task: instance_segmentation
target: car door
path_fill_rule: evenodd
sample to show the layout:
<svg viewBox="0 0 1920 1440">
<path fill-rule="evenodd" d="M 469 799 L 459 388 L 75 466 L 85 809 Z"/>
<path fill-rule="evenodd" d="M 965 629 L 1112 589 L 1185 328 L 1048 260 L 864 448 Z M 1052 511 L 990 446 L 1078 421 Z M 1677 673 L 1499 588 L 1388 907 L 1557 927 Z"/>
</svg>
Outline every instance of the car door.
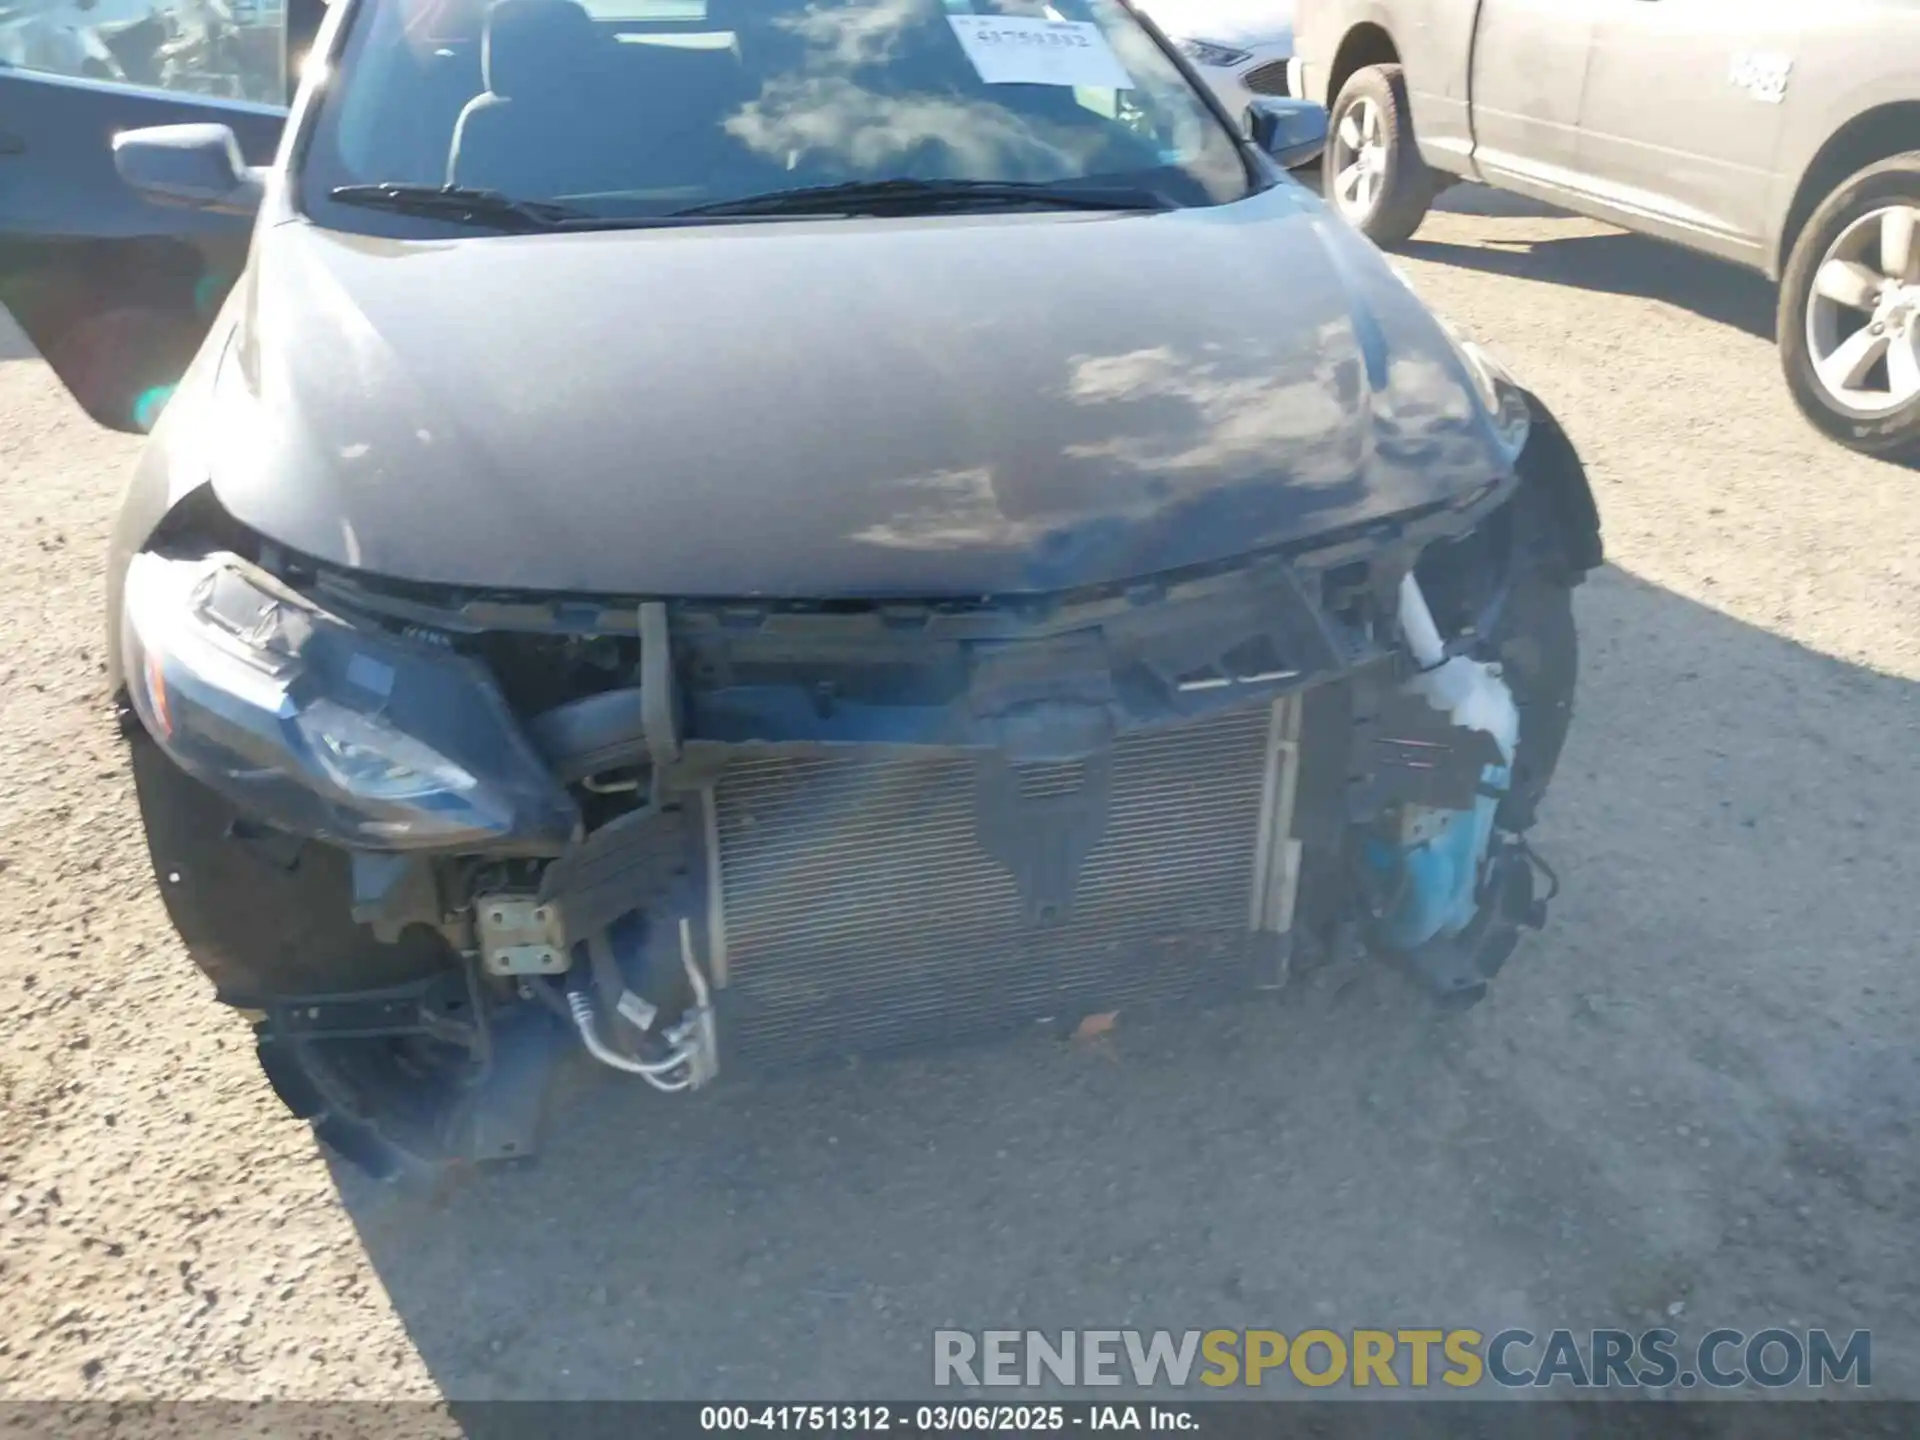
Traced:
<svg viewBox="0 0 1920 1440">
<path fill-rule="evenodd" d="M 136 431 L 147 428 L 200 344 L 245 261 L 251 220 L 159 204 L 136 194 L 116 173 L 110 144 L 116 132 L 145 126 L 210 121 L 231 126 L 249 163 L 270 162 L 282 128 L 287 99 L 287 8 L 257 4 L 238 13 L 205 0 L 167 0 L 160 9 L 120 0 L 58 0 L 0 22 L 0 306 L 4 306 L 86 411 L 105 426 Z"/>
<path fill-rule="evenodd" d="M 1804 0 L 1601 0 L 1579 126 L 1580 169 L 1594 197 L 1633 216 L 1645 216 L 1656 230 L 1737 259 L 1755 259 L 1763 246 L 1786 97 L 1807 8 Z"/>
<path fill-rule="evenodd" d="M 1401 38 L 1400 50 L 1418 143 L 1427 160 L 1453 168 L 1465 165 L 1471 150 L 1470 101 L 1470 67 L 1476 15 L 1481 0 L 1394 0 L 1391 32 Z"/>
<path fill-rule="evenodd" d="M 1578 121 L 1592 35 L 1592 0 L 1482 0 L 1473 37 L 1471 101 L 1475 167 L 1481 177 L 1495 183 L 1515 179 L 1536 185 L 1559 186 L 1576 163 Z"/>
</svg>

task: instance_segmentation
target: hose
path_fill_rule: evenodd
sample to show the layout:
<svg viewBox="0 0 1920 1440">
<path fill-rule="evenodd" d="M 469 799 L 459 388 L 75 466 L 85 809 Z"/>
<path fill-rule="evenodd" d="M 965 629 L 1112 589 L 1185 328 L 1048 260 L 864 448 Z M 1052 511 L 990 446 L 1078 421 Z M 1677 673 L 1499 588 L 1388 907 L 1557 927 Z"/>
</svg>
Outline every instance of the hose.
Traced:
<svg viewBox="0 0 1920 1440">
<path fill-rule="evenodd" d="M 666 1093 L 677 1093 L 692 1088 L 690 1075 L 673 1080 L 661 1078 L 689 1066 L 691 1056 L 681 1049 L 663 1061 L 649 1062 L 632 1059 L 621 1054 L 605 1043 L 599 1034 L 592 997 L 583 989 L 573 988 L 567 992 L 568 1009 L 584 1046 L 593 1057 L 611 1068 L 640 1076 L 656 1089 Z"/>
<path fill-rule="evenodd" d="M 1410 570 L 1403 575 L 1398 598 L 1398 620 L 1412 656 L 1422 670 L 1434 669 L 1447 659 L 1446 648 L 1414 573 Z"/>
</svg>

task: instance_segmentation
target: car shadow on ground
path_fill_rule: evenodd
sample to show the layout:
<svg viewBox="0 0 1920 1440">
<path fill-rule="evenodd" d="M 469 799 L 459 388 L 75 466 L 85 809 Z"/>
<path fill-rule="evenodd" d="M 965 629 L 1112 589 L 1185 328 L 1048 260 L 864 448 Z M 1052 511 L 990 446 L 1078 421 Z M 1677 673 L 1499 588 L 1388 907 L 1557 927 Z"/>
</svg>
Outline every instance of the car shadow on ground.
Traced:
<svg viewBox="0 0 1920 1440">
<path fill-rule="evenodd" d="M 474 1435 L 496 1431 L 488 1399 L 772 1396 L 851 1399 L 929 1394 L 935 1328 L 1450 1326 L 1733 1325 L 1875 1327 L 1878 1392 L 1904 1393 L 1896 1335 L 1920 1336 L 1920 1281 L 1910 1263 L 1920 1178 L 1908 1117 L 1920 1070 L 1910 1039 L 1920 992 L 1904 858 L 1920 852 L 1920 774 L 1910 764 L 1915 685 L 1833 660 L 1611 569 L 1580 592 L 1584 679 L 1579 719 L 1538 839 L 1566 885 L 1545 935 L 1527 941 L 1480 1008 L 1444 1019 L 1398 974 L 1371 964 L 1309 976 L 1284 995 L 1190 1015 L 1121 1018 L 1112 1033 L 1084 1043 L 1034 1038 L 665 1098 L 584 1067 L 566 1075 L 541 1159 L 527 1169 L 464 1176 L 430 1195 L 386 1190 L 338 1169 L 343 1199 L 413 1344 Z"/>
<path fill-rule="evenodd" d="M 9 314 L 0 308 L 0 363 L 25 360 L 39 360 L 38 352 Z"/>
<path fill-rule="evenodd" d="M 1775 337 L 1776 289 L 1763 275 L 1674 244 L 1631 233 L 1615 231 L 1524 240 L 1492 240 L 1471 246 L 1416 237 L 1402 248 L 1408 256 L 1477 271 L 1660 301 L 1772 343 Z M 1451 214 L 1541 218 L 1561 217 L 1568 212 L 1485 186 L 1460 183 L 1443 194 L 1435 208 Z"/>
<path fill-rule="evenodd" d="M 1569 218 L 1572 213 L 1561 207 L 1510 191 L 1473 182 L 1459 181 L 1447 187 L 1434 201 L 1433 209 L 1439 212 L 1520 218 Z"/>
</svg>

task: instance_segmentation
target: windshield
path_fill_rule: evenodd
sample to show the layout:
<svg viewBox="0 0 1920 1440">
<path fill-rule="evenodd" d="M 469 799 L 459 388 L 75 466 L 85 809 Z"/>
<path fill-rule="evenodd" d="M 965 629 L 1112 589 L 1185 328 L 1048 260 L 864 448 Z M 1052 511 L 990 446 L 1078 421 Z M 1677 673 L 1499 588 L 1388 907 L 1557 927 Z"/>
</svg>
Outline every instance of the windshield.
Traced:
<svg viewBox="0 0 1920 1440">
<path fill-rule="evenodd" d="M 339 227 L 402 234 L 434 219 L 353 209 L 328 198 L 342 186 L 463 186 L 628 221 L 807 188 L 879 181 L 982 182 L 1060 189 L 1084 185 L 1151 193 L 1162 205 L 1211 205 L 1244 196 L 1251 181 L 1236 140 L 1120 0 L 526 0 L 361 0 L 302 167 L 303 207 Z"/>
</svg>

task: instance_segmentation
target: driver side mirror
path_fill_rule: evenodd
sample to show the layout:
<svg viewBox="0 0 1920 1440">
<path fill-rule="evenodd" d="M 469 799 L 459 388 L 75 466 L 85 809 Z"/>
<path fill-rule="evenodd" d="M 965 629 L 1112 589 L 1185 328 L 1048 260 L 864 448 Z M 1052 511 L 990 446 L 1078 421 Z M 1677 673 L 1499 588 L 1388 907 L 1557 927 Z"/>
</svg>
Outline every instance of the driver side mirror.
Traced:
<svg viewBox="0 0 1920 1440">
<path fill-rule="evenodd" d="M 1292 169 L 1305 165 L 1319 157 L 1328 137 L 1328 112 L 1322 107 L 1305 100 L 1263 96 L 1252 103 L 1246 113 L 1246 129 L 1253 142 L 1285 168 Z"/>
<path fill-rule="evenodd" d="M 221 124 L 197 123 L 142 128 L 118 133 L 112 141 L 115 166 L 122 179 L 145 195 L 169 203 L 237 215 L 250 214 L 258 208 L 264 191 L 264 170 L 247 166 L 232 128 Z"/>
</svg>

